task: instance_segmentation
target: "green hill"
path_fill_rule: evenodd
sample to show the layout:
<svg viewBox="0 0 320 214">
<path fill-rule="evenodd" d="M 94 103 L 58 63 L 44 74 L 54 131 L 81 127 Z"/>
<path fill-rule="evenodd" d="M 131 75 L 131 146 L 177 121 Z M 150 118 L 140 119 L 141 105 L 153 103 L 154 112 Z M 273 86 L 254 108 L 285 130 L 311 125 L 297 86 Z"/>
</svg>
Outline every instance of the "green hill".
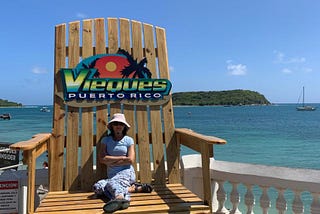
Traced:
<svg viewBox="0 0 320 214">
<path fill-rule="evenodd" d="M 208 105 L 267 105 L 271 104 L 263 95 L 257 92 L 252 91 L 248 90 L 242 90 L 238 90 L 218 91 L 210 91 L 204 92 L 206 91 L 192 92 L 183 92 L 173 93 L 172 96 L 173 101 L 173 105 L 201 105 L 199 106 Z"/>
<path fill-rule="evenodd" d="M 22 106 L 22 104 L 20 103 L 13 102 L 6 100 L 0 99 L 0 107 L 7 107 L 18 106 Z"/>
</svg>

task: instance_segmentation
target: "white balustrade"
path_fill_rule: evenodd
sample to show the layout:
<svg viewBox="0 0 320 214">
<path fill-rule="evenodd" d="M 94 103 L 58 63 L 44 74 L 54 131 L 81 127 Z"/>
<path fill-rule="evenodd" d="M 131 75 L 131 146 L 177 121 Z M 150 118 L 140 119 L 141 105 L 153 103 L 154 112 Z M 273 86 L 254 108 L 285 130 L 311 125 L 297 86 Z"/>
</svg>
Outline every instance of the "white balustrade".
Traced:
<svg viewBox="0 0 320 214">
<path fill-rule="evenodd" d="M 295 194 L 294 199 L 292 205 L 292 209 L 294 213 L 295 214 L 302 214 L 304 211 L 303 203 L 301 199 L 301 191 L 295 191 Z"/>
<path fill-rule="evenodd" d="M 210 165 L 213 190 L 213 212 L 219 214 L 239 214 L 244 213 L 248 214 L 261 213 L 265 214 L 269 213 L 272 214 L 277 213 L 282 214 L 289 213 L 300 214 L 305 213 L 316 214 L 320 214 L 320 170 L 302 169 L 251 164 L 222 161 L 211 159 Z M 202 197 L 202 184 L 198 182 L 202 175 L 201 168 L 201 159 L 200 155 L 188 155 L 182 157 L 182 163 L 183 178 L 186 186 L 194 192 L 200 192 L 199 196 Z"/>
<path fill-rule="evenodd" d="M 253 213 L 253 208 L 255 203 L 255 199 L 252 191 L 252 185 L 248 185 L 246 186 L 247 190 L 247 191 L 245 195 L 245 204 L 247 207 L 247 214 L 253 214 L 254 212 Z"/>
</svg>

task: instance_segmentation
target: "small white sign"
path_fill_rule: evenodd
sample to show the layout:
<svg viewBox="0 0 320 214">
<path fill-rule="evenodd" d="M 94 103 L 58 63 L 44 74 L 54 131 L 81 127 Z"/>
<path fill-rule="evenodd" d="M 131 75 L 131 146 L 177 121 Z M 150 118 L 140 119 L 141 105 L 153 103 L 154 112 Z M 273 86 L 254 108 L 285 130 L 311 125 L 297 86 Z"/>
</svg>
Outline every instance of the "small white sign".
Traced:
<svg viewBox="0 0 320 214">
<path fill-rule="evenodd" d="M 12 214 L 14 213 L 18 213 L 18 193 L 19 185 L 17 180 L 14 180 L 10 181 L 0 181 L 0 213 L 4 213 L 8 214 L 8 213 Z"/>
</svg>

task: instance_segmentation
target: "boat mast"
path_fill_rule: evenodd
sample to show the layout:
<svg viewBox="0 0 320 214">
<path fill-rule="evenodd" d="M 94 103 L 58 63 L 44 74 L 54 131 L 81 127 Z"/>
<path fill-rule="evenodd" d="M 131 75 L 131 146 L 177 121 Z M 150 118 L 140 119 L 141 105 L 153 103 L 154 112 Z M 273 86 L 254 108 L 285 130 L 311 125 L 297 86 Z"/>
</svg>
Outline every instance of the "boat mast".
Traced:
<svg viewBox="0 0 320 214">
<path fill-rule="evenodd" d="M 303 85 L 303 99 L 302 104 L 304 108 L 305 105 L 304 100 L 305 90 Z"/>
</svg>

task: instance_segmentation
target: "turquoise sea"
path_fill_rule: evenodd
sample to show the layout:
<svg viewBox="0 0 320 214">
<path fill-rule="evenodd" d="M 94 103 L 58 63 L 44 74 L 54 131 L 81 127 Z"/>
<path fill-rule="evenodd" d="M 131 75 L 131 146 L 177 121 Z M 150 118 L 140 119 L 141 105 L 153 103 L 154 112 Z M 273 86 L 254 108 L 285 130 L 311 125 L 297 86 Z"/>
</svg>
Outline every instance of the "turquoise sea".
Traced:
<svg viewBox="0 0 320 214">
<path fill-rule="evenodd" d="M 195 107 L 174 107 L 175 119 L 176 127 L 183 128 L 189 128 L 200 133 L 207 135 L 212 135 L 226 139 L 228 143 L 225 145 L 216 145 L 214 149 L 215 155 L 215 159 L 220 160 L 282 166 L 304 168 L 320 169 L 320 161 L 319 157 L 320 149 L 320 104 L 314 104 L 318 109 L 312 112 L 304 112 L 296 111 L 296 105 L 292 104 L 278 104 L 270 106 L 236 106 L 226 107 L 222 106 L 216 107 L 211 106 Z M 12 143 L 29 139 L 35 134 L 42 132 L 50 132 L 52 125 L 52 107 L 48 106 L 51 112 L 40 112 L 41 106 L 28 106 L 21 108 L 0 108 L 0 114 L 7 113 L 11 113 L 12 120 L 0 120 L 0 142 Z M 306 194 L 301 196 L 306 205 L 306 213 L 308 213 L 312 199 L 311 194 Z M 293 196 L 292 192 L 286 192 L 286 196 L 288 199 L 289 214 Z M 43 160 L 47 160 L 45 154 L 38 159 L 37 167 L 41 169 Z M 276 198 L 277 193 L 272 188 L 268 191 L 272 199 Z M 182 148 L 182 154 L 190 154 L 195 152 L 186 148 Z M 274 207 L 275 201 L 272 201 L 273 206 L 269 211 L 272 213 L 277 213 Z M 226 191 L 230 192 L 232 187 L 226 183 Z M 245 187 L 240 188 L 242 198 L 245 193 Z M 254 194 L 259 198 L 260 190 L 254 190 Z M 242 200 L 240 204 L 241 210 L 246 210 Z M 226 206 L 232 207 L 229 201 Z"/>
<path fill-rule="evenodd" d="M 182 107 L 174 107 L 175 119 L 176 127 L 186 127 L 203 134 L 216 136 L 227 140 L 228 144 L 215 146 L 215 159 L 220 160 L 282 166 L 305 168 L 320 169 L 320 161 L 319 157 L 320 149 L 320 104 L 313 104 L 319 108 L 312 112 L 300 112 L 295 109 L 296 105 L 292 104 L 278 104 L 270 106 L 236 106 L 226 107 L 222 106 Z M 7 113 L 11 114 L 11 120 L 0 120 L 0 142 L 4 142 L 13 143 L 19 141 L 30 139 L 32 135 L 42 132 L 50 132 L 52 125 L 52 112 L 40 112 L 41 106 L 27 106 L 20 108 L 0 108 L 0 114 Z M 189 154 L 194 152 L 183 147 L 182 154 Z"/>
</svg>

